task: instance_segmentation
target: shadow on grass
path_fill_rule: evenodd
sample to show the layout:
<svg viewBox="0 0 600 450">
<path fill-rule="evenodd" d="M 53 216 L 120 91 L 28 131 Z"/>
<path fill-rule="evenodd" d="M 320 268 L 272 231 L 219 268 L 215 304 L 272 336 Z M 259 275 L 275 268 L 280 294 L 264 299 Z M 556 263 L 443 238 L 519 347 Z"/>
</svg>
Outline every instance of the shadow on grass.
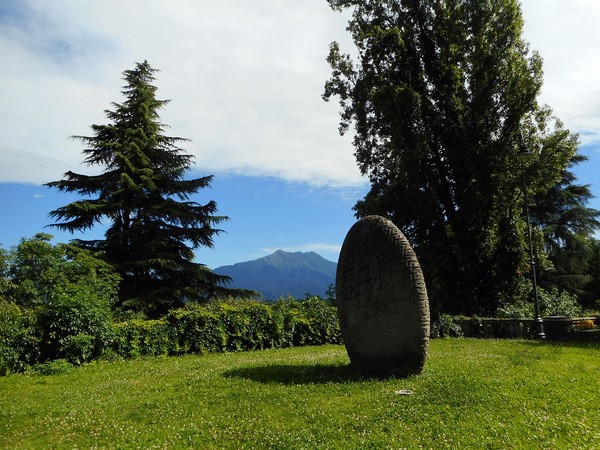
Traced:
<svg viewBox="0 0 600 450">
<path fill-rule="evenodd" d="M 224 372 L 223 376 L 226 378 L 241 378 L 267 384 L 284 384 L 288 385 L 299 384 L 314 384 L 337 383 L 362 380 L 366 379 L 348 365 L 344 366 L 328 365 L 293 365 L 278 364 L 265 366 L 241 368 Z"/>
</svg>

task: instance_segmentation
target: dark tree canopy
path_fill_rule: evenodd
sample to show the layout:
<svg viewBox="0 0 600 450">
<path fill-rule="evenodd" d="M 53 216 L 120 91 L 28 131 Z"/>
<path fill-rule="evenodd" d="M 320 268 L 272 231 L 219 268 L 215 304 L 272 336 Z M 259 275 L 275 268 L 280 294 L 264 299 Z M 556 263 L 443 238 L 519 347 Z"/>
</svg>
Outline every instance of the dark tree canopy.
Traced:
<svg viewBox="0 0 600 450">
<path fill-rule="evenodd" d="M 169 102 L 155 98 L 157 88 L 153 84 L 155 71 L 146 61 L 124 72 L 124 103 L 112 103 L 112 109 L 105 112 L 110 124 L 91 126 L 93 136 L 73 136 L 85 145 L 85 163 L 89 166 L 101 166 L 104 171 L 99 175 L 89 175 L 67 172 L 62 180 L 46 184 L 65 192 L 75 192 L 81 195 L 81 199 L 52 211 L 49 215 L 58 221 L 51 226 L 71 232 L 86 230 L 101 222 L 110 224 L 103 240 L 74 240 L 75 245 L 98 252 L 121 274 L 120 300 L 125 308 L 143 311 L 151 316 L 156 316 L 189 300 L 201 301 L 215 294 L 229 292 L 223 285 L 229 281 L 228 277 L 215 274 L 204 265 L 194 262 L 194 250 L 200 247 L 213 247 L 213 239 L 221 230 L 214 227 L 229 218 L 215 215 L 218 207 L 213 200 L 203 205 L 190 200 L 191 196 L 210 184 L 212 176 L 190 179 L 183 178 L 191 165 L 193 156 L 186 154 L 178 145 L 188 139 L 164 135 L 166 125 L 162 124 L 158 112 Z"/>
<path fill-rule="evenodd" d="M 348 28 L 357 47 L 357 61 L 342 53 L 337 43 L 332 43 L 328 60 L 334 72 L 325 85 L 324 100 L 337 96 L 341 106 L 340 132 L 346 132 L 353 124 L 355 153 L 361 172 L 370 178 L 371 190 L 355 207 L 358 217 L 375 214 L 390 218 L 403 232 L 414 247 L 423 266 L 434 308 L 460 313 L 493 313 L 500 301 L 514 290 L 520 276 L 528 271 L 524 243 L 523 199 L 518 144 L 521 131 L 526 145 L 536 153 L 526 168 L 530 197 L 542 196 L 564 178 L 568 166 L 577 153 L 577 139 L 552 118 L 550 109 L 538 106 L 537 99 L 542 83 L 542 60 L 536 53 L 531 53 L 522 38 L 523 21 L 517 0 L 480 1 L 472 0 L 328 0 L 333 10 L 352 8 L 353 15 Z M 575 202 L 581 207 L 586 199 L 583 195 Z"/>
<path fill-rule="evenodd" d="M 591 253 L 588 261 L 589 269 L 588 267 L 589 281 L 586 287 L 590 294 L 591 299 L 590 303 L 597 308 L 600 308 L 600 240 L 594 240 L 591 244 Z"/>
</svg>

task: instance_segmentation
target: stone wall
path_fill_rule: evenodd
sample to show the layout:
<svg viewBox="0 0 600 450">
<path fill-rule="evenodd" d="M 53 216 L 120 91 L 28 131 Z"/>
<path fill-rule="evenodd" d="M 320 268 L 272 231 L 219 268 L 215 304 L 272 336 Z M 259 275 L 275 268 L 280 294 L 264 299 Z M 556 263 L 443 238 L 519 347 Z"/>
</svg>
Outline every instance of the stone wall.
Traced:
<svg viewBox="0 0 600 450">
<path fill-rule="evenodd" d="M 460 325 L 465 337 L 495 338 L 498 339 L 510 338 L 519 339 L 533 339 L 535 335 L 534 324 L 534 319 L 529 319 L 463 318 Z M 547 340 L 559 341 L 574 340 L 600 342 L 600 329 L 582 330 L 578 330 L 578 324 L 584 321 L 595 321 L 596 327 L 600 321 L 597 317 L 574 318 L 560 317 L 545 317 L 543 325 Z"/>
</svg>

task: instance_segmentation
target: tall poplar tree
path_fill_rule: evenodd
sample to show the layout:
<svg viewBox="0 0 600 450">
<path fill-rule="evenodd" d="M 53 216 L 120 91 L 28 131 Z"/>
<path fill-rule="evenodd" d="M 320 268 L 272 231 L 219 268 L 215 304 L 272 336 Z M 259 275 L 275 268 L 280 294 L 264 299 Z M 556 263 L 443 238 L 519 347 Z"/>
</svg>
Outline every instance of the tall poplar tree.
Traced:
<svg viewBox="0 0 600 450">
<path fill-rule="evenodd" d="M 353 13 L 348 28 L 356 45 L 357 61 L 341 52 L 338 43 L 332 43 L 328 60 L 334 71 L 325 85 L 324 100 L 339 97 L 341 109 L 340 131 L 344 134 L 353 124 L 355 154 L 361 172 L 369 177 L 372 189 L 355 207 L 357 215 L 379 214 L 389 218 L 404 232 L 414 247 L 424 270 L 434 308 L 457 313 L 492 314 L 500 302 L 515 289 L 521 275 L 529 272 L 523 216 L 523 184 L 519 155 L 520 139 L 535 154 L 525 165 L 524 172 L 529 198 L 545 192 L 558 183 L 577 151 L 577 139 L 552 118 L 550 109 L 538 106 L 537 99 L 542 83 L 542 61 L 537 53 L 531 53 L 522 37 L 523 22 L 518 0 L 327 0 L 334 10 L 352 9 Z"/>
<path fill-rule="evenodd" d="M 101 222 L 110 224 L 102 240 L 73 240 L 76 245 L 96 252 L 116 269 L 122 278 L 119 297 L 124 308 L 142 311 L 151 317 L 159 316 L 171 308 L 180 306 L 186 301 L 203 301 L 215 294 L 230 292 L 224 285 L 231 279 L 214 273 L 205 265 L 194 262 L 194 250 L 200 247 L 213 247 L 213 239 L 221 230 L 214 227 L 229 218 L 216 215 L 217 205 L 213 200 L 203 205 L 190 200 L 190 196 L 209 186 L 212 176 L 190 179 L 183 178 L 190 167 L 193 157 L 177 146 L 188 139 L 164 135 L 166 125 L 162 124 L 158 113 L 169 101 L 155 98 L 157 88 L 153 85 L 155 70 L 145 61 L 124 72 L 124 103 L 112 103 L 113 109 L 105 111 L 109 124 L 91 126 L 93 136 L 73 136 L 86 146 L 84 162 L 89 166 L 101 166 L 104 170 L 100 175 L 86 175 L 68 171 L 62 180 L 46 184 L 65 192 L 75 192 L 81 195 L 81 199 L 52 211 L 49 215 L 58 221 L 51 226 L 71 232 L 86 230 Z"/>
</svg>

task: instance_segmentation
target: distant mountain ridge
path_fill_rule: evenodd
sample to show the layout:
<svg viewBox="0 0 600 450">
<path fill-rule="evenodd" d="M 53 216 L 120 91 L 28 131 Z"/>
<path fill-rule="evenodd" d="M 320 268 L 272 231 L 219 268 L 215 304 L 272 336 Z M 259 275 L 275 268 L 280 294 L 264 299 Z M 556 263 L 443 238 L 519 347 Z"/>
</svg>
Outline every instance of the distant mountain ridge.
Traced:
<svg viewBox="0 0 600 450">
<path fill-rule="evenodd" d="M 306 293 L 325 297 L 329 285 L 334 284 L 337 264 L 326 259 L 314 252 L 287 252 L 278 250 L 271 255 L 254 260 L 220 267 L 213 269 L 215 273 L 232 277 L 233 282 L 228 286 L 234 288 L 243 288 L 255 290 L 261 293 L 265 300 L 273 300 L 289 296 L 296 298 L 303 298 Z"/>
</svg>

